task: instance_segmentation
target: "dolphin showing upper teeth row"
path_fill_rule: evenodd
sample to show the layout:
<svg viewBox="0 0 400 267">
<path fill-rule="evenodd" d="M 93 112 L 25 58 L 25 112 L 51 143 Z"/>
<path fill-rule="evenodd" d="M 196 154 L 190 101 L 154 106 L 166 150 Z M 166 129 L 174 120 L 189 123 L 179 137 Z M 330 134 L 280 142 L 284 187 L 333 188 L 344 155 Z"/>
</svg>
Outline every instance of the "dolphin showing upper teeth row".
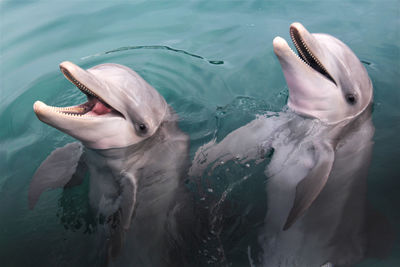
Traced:
<svg viewBox="0 0 400 267">
<path fill-rule="evenodd" d="M 98 149 L 125 147 L 139 142 L 154 134 L 168 113 L 168 106 L 163 97 L 134 71 L 124 66 L 116 64 L 102 64 L 85 70 L 70 62 L 64 62 L 60 64 L 60 69 L 65 76 L 69 80 L 88 96 L 88 102 L 78 106 L 63 108 L 51 107 L 39 101 L 34 103 L 34 111 L 40 120 L 66 133 L 79 140 L 87 147 Z"/>
<path fill-rule="evenodd" d="M 94 266 L 102 265 L 112 258 L 117 266 L 126 266 L 136 262 L 143 266 L 163 266 L 171 264 L 169 256 L 182 240 L 178 230 L 185 223 L 180 223 L 178 217 L 182 214 L 184 222 L 189 222 L 193 217 L 190 212 L 180 212 L 190 205 L 190 198 L 186 193 L 183 181 L 188 159 L 189 140 L 187 135 L 180 131 L 177 125 L 177 117 L 159 93 L 135 72 L 127 67 L 116 64 L 102 64 L 85 70 L 70 62 L 60 63 L 62 74 L 88 96 L 88 102 L 76 106 L 66 107 L 52 107 L 38 101 L 34 105 L 34 111 L 40 120 L 79 140 L 81 143 L 71 143 L 52 152 L 35 173 L 30 185 L 28 196 L 30 209 L 35 206 L 44 190 L 80 184 L 88 170 L 90 179 L 89 184 L 89 203 L 99 216 L 104 216 L 109 223 L 105 233 L 106 237 L 96 250 L 103 251 L 106 256 L 103 262 L 96 262 Z M 186 245 L 177 254 L 181 253 L 191 245 Z M 179 205 L 179 210 L 171 214 L 171 210 L 176 210 Z M 179 260 L 175 259 L 173 264 L 179 264 Z M 171 231 L 166 231 L 168 225 L 175 225 L 167 229 Z"/>
<path fill-rule="evenodd" d="M 344 43 L 330 35 L 324 34 L 311 34 L 299 23 L 293 23 L 290 27 L 291 37 L 299 54 L 299 57 L 292 51 L 285 40 L 280 37 L 276 37 L 273 42 L 274 51 L 280 62 L 289 90 L 289 95 L 288 106 L 294 111 L 299 114 L 312 117 L 317 118 L 324 122 L 331 124 L 337 123 L 346 119 L 351 119 L 356 117 L 364 111 L 369 106 L 372 101 L 372 84 L 369 78 L 366 70 L 360 61 L 356 56 Z"/>
<path fill-rule="evenodd" d="M 289 110 L 278 113 L 269 113 L 232 132 L 218 143 L 214 140 L 198 149 L 189 172 L 194 176 L 201 176 L 206 169 L 212 170 L 222 162 L 234 161 L 244 164 L 254 159 L 257 164 L 272 154 L 272 158 L 265 171 L 267 186 L 267 214 L 260 238 L 263 249 L 262 266 L 314 266 L 319 267 L 327 263 L 342 266 L 351 266 L 376 250 L 385 250 L 391 245 L 385 241 L 386 235 L 379 240 L 371 237 L 378 237 L 379 230 L 388 228 L 385 220 L 378 216 L 367 207 L 366 194 L 366 179 L 372 151 L 374 129 L 371 118 L 373 88 L 365 68 L 349 47 L 335 37 L 325 34 L 311 34 L 299 23 L 293 23 L 290 27 L 290 34 L 298 55 L 291 49 L 283 38 L 277 36 L 273 41 L 274 51 L 282 68 L 289 90 L 288 106 Z"/>
</svg>

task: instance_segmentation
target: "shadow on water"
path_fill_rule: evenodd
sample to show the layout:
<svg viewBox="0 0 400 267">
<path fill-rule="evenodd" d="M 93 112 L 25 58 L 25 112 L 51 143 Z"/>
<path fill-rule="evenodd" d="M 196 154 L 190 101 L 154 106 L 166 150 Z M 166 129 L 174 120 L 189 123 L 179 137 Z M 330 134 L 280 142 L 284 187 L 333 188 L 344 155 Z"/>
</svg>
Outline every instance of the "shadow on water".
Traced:
<svg viewBox="0 0 400 267">
<path fill-rule="evenodd" d="M 209 172 L 193 181 L 198 184 L 191 186 L 195 187 L 197 207 L 204 224 L 206 225 L 207 232 L 202 232 L 202 239 L 203 247 L 198 251 L 200 261 L 205 264 L 220 266 L 245 266 L 254 261 L 253 258 L 261 252 L 261 248 L 258 242 L 259 231 L 266 213 L 267 200 L 266 199 L 264 170 L 270 159 L 273 154 L 268 154 L 262 163 L 258 163 L 251 161 L 244 163 L 237 161 L 231 161 L 221 164 L 212 171 L 212 176 Z"/>
<path fill-rule="evenodd" d="M 217 165 L 208 167 L 200 177 L 191 177 L 188 187 L 195 194 L 196 208 L 202 221 L 204 231 L 201 236 L 202 247 L 198 252 L 198 261 L 203 263 L 199 266 L 247 266 L 260 263 L 258 257 L 262 249 L 259 244 L 258 240 L 260 228 L 263 224 L 267 208 L 267 199 L 265 187 L 266 179 L 264 172 L 273 154 L 273 150 L 268 150 L 257 160 L 244 161 L 238 158 L 225 162 L 220 158 L 216 160 Z M 244 125 L 254 119 L 259 115 L 263 115 L 272 110 L 279 110 L 281 103 L 286 101 L 287 92 L 282 91 L 274 104 L 258 99 L 247 97 L 237 97 L 229 104 L 217 107 L 213 114 L 216 124 L 216 129 L 212 136 L 213 141 L 222 139 L 237 127 Z"/>
<path fill-rule="evenodd" d="M 84 181 L 82 185 L 77 187 L 66 188 L 62 193 L 62 194 L 58 201 L 58 210 L 56 216 L 59 218 L 60 222 L 66 230 L 70 230 L 74 232 L 82 230 L 84 234 L 92 234 L 96 232 L 97 226 L 98 221 L 90 208 L 88 196 L 89 188 L 89 173 L 86 173 Z"/>
</svg>

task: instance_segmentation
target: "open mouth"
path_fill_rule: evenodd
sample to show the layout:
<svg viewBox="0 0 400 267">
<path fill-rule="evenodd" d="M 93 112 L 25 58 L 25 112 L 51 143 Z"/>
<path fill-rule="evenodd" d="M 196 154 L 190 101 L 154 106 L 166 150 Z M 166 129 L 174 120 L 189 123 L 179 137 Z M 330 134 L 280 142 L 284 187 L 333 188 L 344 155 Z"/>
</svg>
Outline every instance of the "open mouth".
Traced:
<svg viewBox="0 0 400 267">
<path fill-rule="evenodd" d="M 315 55 L 314 55 L 301 36 L 298 30 L 294 27 L 290 27 L 290 34 L 292 41 L 295 46 L 298 53 L 298 55 L 302 60 L 305 63 L 313 69 L 321 74 L 331 81 L 336 84 L 336 83 L 332 77 L 325 68 Z"/>
<path fill-rule="evenodd" d="M 52 107 L 53 110 L 59 113 L 64 115 L 85 117 L 104 116 L 119 116 L 123 118 L 123 115 L 111 106 L 86 86 L 75 78 L 66 68 L 60 67 L 61 70 L 65 77 L 70 81 L 87 96 L 87 102 L 79 105 L 67 107 Z"/>
</svg>

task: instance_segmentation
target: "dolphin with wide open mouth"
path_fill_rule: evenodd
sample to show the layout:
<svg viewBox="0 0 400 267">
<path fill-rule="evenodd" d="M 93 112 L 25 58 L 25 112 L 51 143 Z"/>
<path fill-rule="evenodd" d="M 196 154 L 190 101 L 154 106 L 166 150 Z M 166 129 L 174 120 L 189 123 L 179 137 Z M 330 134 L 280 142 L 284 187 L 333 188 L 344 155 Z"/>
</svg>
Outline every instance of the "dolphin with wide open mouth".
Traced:
<svg viewBox="0 0 400 267">
<path fill-rule="evenodd" d="M 30 185 L 28 196 L 30 209 L 34 208 L 43 192 L 49 189 L 79 185 L 89 172 L 89 203 L 98 215 L 105 217 L 109 225 L 99 253 L 103 251 L 106 256 L 105 263 L 113 258 L 115 266 L 123 266 L 139 262 L 144 266 L 161 266 L 171 264 L 180 264 L 182 255 L 191 245 L 186 245 L 176 253 L 172 252 L 183 239 L 177 230 L 186 223 L 178 223 L 178 216 L 182 215 L 188 223 L 193 216 L 185 212 L 185 206 L 190 206 L 190 199 L 184 187 L 184 175 L 188 161 L 189 137 L 178 128 L 177 116 L 161 95 L 138 74 L 126 66 L 110 63 L 98 65 L 86 70 L 70 62 L 62 62 L 59 67 L 64 76 L 86 95 L 87 101 L 82 104 L 66 107 L 51 107 L 39 101 L 34 103 L 34 111 L 39 119 L 49 125 L 75 138 L 80 142 L 70 143 L 52 152 L 36 171 Z M 93 262 L 97 266 L 104 264 L 104 262 Z M 166 225 L 175 225 L 171 227 L 166 231 Z M 179 209 L 169 213 L 178 205 Z"/>
</svg>

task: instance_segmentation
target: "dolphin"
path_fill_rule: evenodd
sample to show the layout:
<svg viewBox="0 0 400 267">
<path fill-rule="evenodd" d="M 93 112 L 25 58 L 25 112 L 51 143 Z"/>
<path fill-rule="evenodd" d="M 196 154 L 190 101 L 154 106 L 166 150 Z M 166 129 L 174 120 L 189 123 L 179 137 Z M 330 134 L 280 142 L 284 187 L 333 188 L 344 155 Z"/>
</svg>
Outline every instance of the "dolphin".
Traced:
<svg viewBox="0 0 400 267">
<path fill-rule="evenodd" d="M 190 171 L 191 176 L 202 176 L 205 170 L 211 170 L 222 163 L 232 160 L 241 164 L 254 160 L 256 164 L 265 160 L 270 154 L 270 161 L 264 173 L 267 178 L 267 213 L 259 239 L 263 249 L 262 266 L 346 266 L 354 264 L 367 256 L 378 256 L 384 254 L 383 248 L 389 247 L 383 244 L 392 238 L 390 232 L 383 232 L 381 242 L 371 238 L 376 231 L 384 229 L 387 221 L 367 205 L 366 192 L 366 180 L 372 152 L 374 128 L 371 119 L 373 92 L 372 83 L 364 66 L 350 48 L 333 36 L 326 34 L 310 34 L 301 23 L 293 23 L 290 27 L 290 35 L 298 54 L 294 52 L 283 38 L 277 36 L 273 41 L 273 48 L 282 68 L 289 90 L 289 96 L 286 109 L 277 113 L 268 112 L 229 134 L 217 144 L 214 139 L 197 150 Z"/>
<path fill-rule="evenodd" d="M 59 67 L 65 77 L 87 96 L 87 102 L 79 105 L 67 107 L 51 107 L 39 101 L 35 102 L 33 108 L 39 120 L 79 140 L 54 150 L 39 167 L 32 178 L 28 193 L 29 207 L 33 209 L 42 193 L 49 189 L 79 185 L 89 171 L 89 201 L 92 208 L 109 223 L 105 245 L 106 262 L 110 259 L 118 266 L 125 266 L 134 262 L 142 266 L 161 266 L 169 264 L 169 256 L 174 254 L 168 250 L 169 244 L 182 237 L 177 235 L 178 215 L 183 209 L 183 202 L 189 202 L 184 189 L 183 174 L 186 170 L 189 145 L 189 137 L 179 129 L 177 123 L 177 116 L 161 95 L 149 84 L 135 72 L 128 67 L 116 64 L 101 64 L 85 70 L 70 62 L 62 62 Z M 124 243 L 126 249 L 122 250 Z"/>
</svg>

